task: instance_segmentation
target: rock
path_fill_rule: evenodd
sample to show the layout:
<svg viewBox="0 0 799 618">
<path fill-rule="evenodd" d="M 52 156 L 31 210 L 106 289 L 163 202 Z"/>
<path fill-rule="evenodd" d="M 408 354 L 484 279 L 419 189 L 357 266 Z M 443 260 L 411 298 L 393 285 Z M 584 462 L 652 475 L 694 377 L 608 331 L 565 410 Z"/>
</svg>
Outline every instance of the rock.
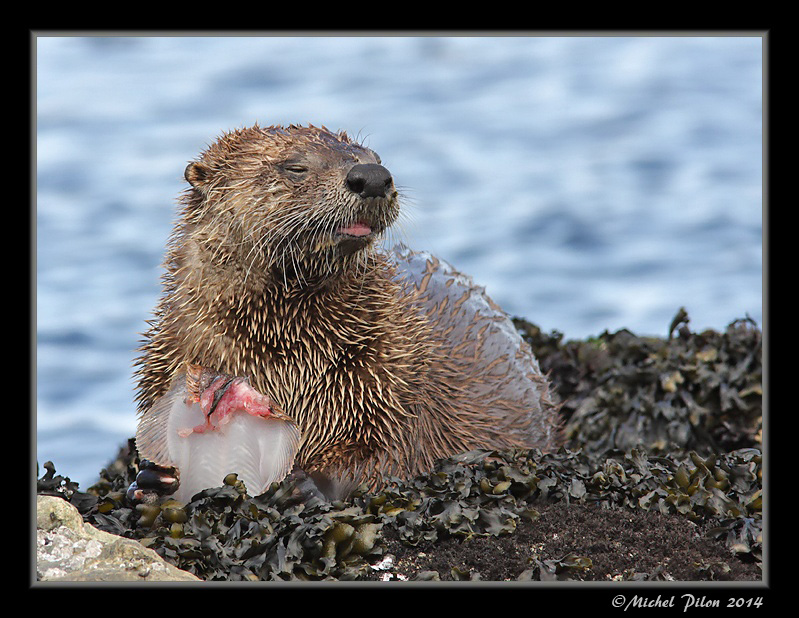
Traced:
<svg viewBox="0 0 799 618">
<path fill-rule="evenodd" d="M 99 530 L 84 522 L 77 509 L 61 497 L 37 495 L 37 579 L 43 581 L 201 581 L 197 577 L 166 562 L 154 551 L 145 547 L 135 540 L 118 536 Z"/>
</svg>

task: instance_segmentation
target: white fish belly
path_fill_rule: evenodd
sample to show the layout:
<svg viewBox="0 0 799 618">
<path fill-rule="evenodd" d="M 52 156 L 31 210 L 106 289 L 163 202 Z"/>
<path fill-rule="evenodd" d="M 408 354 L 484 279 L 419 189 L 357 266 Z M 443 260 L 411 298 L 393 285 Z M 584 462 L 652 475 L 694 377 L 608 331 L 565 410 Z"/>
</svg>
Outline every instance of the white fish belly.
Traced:
<svg viewBox="0 0 799 618">
<path fill-rule="evenodd" d="M 224 477 L 233 472 L 244 482 L 250 495 L 258 495 L 267 489 L 271 483 L 282 480 L 291 469 L 301 436 L 295 424 L 279 419 L 253 415 L 241 410 L 235 410 L 212 428 L 207 422 L 199 403 L 187 404 L 184 399 L 185 391 L 181 385 L 170 390 L 140 421 L 137 436 L 137 447 L 142 458 L 149 459 L 158 464 L 178 467 L 180 474 L 180 485 L 174 496 L 178 501 L 187 502 L 197 493 L 205 489 L 222 485 Z"/>
<path fill-rule="evenodd" d="M 233 412 L 229 421 L 218 429 L 199 433 L 194 432 L 186 436 L 180 435 L 180 430 L 204 424 L 204 416 L 198 404 L 189 406 L 181 405 L 170 417 L 168 436 L 170 457 L 181 472 L 180 485 L 175 497 L 179 500 L 187 501 L 196 493 L 206 488 L 222 485 L 225 476 L 234 472 L 245 484 L 250 495 L 258 495 L 268 488 L 271 483 L 282 479 L 287 474 L 285 456 L 290 436 L 286 434 L 287 424 L 282 421 L 253 416 L 244 412 Z"/>
</svg>

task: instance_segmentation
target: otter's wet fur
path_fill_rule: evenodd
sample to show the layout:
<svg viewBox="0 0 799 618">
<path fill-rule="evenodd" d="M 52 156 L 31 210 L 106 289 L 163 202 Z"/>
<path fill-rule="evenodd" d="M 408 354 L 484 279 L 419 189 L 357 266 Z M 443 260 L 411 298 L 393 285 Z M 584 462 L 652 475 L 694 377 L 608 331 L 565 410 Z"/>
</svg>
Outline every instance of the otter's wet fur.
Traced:
<svg viewBox="0 0 799 618">
<path fill-rule="evenodd" d="M 396 262 L 375 243 L 399 215 L 398 193 L 389 175 L 385 195 L 360 195 L 348 175 L 356 164 L 380 168 L 378 155 L 341 133 L 314 126 L 254 127 L 228 132 L 185 169 L 190 187 L 182 198 L 182 209 L 167 248 L 163 293 L 137 359 L 139 413 L 146 415 L 155 400 L 167 391 L 173 376 L 187 363 L 204 366 L 225 374 L 243 376 L 297 422 L 303 437 L 295 463 L 306 472 L 350 487 L 362 481 L 375 488 L 387 475 L 408 476 L 430 470 L 436 459 L 476 448 L 532 447 L 555 448 L 560 441 L 557 411 L 550 398 L 547 383 L 533 359 L 522 379 L 533 385 L 521 401 L 507 398 L 507 376 L 497 380 L 506 385 L 493 391 L 489 371 L 498 361 L 483 353 L 479 339 L 486 328 L 466 331 L 477 342 L 471 346 L 450 338 L 458 315 L 425 300 L 423 286 L 411 286 L 398 275 Z M 370 234 L 342 232 L 354 226 L 368 227 Z"/>
</svg>

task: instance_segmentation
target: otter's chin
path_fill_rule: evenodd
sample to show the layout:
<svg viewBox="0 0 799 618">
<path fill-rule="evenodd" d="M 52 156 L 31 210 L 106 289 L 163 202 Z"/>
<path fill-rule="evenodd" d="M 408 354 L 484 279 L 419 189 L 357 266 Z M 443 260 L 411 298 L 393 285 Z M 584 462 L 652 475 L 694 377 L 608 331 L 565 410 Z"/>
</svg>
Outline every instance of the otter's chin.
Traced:
<svg viewBox="0 0 799 618">
<path fill-rule="evenodd" d="M 370 235 L 369 237 L 361 237 L 357 238 L 349 237 L 342 237 L 337 244 L 338 249 L 341 255 L 347 257 L 364 249 L 373 241 L 374 236 Z"/>
</svg>

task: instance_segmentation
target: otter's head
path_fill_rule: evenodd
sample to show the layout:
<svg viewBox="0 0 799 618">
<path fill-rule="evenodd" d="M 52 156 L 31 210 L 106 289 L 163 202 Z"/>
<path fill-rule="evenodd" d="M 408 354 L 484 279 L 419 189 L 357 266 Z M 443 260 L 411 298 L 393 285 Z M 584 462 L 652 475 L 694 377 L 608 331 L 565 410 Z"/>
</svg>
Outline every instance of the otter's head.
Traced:
<svg viewBox="0 0 799 618">
<path fill-rule="evenodd" d="M 374 243 L 399 215 L 398 194 L 391 175 L 375 152 L 351 140 L 344 132 L 334 133 L 324 128 L 295 126 L 262 128 L 257 126 L 237 130 L 224 135 L 186 168 L 185 177 L 191 186 L 184 200 L 184 232 L 195 236 L 207 245 L 218 243 L 213 253 L 227 259 L 231 251 L 237 251 L 249 267 L 271 273 L 275 280 L 298 280 L 305 282 L 334 275 L 362 263 Z"/>
</svg>

